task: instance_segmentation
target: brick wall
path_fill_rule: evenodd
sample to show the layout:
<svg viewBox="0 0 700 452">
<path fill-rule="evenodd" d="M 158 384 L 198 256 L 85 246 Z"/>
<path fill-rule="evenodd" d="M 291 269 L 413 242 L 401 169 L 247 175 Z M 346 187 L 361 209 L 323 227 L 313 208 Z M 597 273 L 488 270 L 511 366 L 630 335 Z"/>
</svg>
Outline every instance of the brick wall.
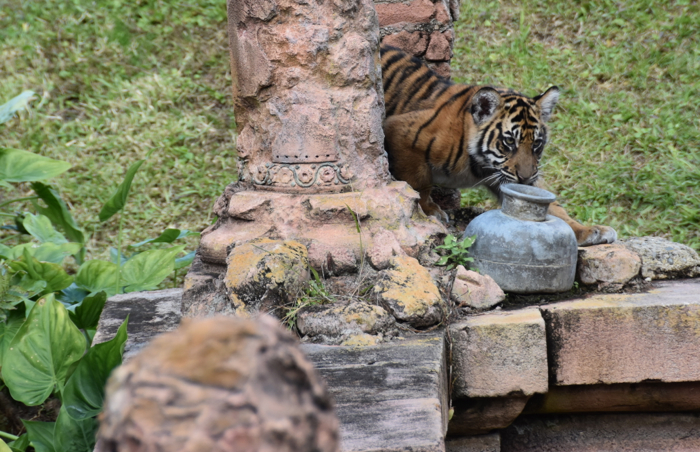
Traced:
<svg viewBox="0 0 700 452">
<path fill-rule="evenodd" d="M 461 0 L 375 0 L 376 7 L 380 23 L 380 32 L 384 43 L 400 48 L 425 60 L 438 74 L 450 78 L 450 63 L 454 39 L 453 23 L 458 17 Z"/>
</svg>

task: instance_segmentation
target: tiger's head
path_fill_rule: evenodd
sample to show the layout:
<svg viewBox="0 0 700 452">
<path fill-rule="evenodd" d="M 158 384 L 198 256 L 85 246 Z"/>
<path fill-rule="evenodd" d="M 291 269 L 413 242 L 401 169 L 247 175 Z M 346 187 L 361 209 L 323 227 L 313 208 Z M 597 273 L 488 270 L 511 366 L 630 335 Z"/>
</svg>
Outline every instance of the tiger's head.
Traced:
<svg viewBox="0 0 700 452">
<path fill-rule="evenodd" d="M 477 130 L 476 139 L 470 147 L 470 162 L 472 173 L 481 179 L 481 183 L 500 196 L 499 186 L 506 183 L 534 184 L 539 175 L 538 165 L 548 138 L 548 131 L 546 125 L 559 98 L 559 87 L 553 86 L 543 93 L 533 98 L 528 97 L 514 91 L 484 87 L 474 94 L 471 103 L 471 115 Z"/>
</svg>

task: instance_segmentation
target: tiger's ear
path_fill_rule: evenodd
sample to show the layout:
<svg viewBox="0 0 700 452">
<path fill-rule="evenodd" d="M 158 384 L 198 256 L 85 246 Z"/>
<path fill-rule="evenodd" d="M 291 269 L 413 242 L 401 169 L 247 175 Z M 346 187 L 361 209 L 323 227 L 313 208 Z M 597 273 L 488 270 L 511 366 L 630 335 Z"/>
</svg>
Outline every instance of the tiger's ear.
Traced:
<svg viewBox="0 0 700 452">
<path fill-rule="evenodd" d="M 492 119 L 501 103 L 501 96 L 496 90 L 490 87 L 483 87 L 472 97 L 471 106 L 471 113 L 475 123 L 478 126 Z"/>
<path fill-rule="evenodd" d="M 540 109 L 543 121 L 547 122 L 550 118 L 554 108 L 559 100 L 560 91 L 557 86 L 552 86 L 546 91 L 542 94 L 534 98 L 536 102 Z"/>
</svg>

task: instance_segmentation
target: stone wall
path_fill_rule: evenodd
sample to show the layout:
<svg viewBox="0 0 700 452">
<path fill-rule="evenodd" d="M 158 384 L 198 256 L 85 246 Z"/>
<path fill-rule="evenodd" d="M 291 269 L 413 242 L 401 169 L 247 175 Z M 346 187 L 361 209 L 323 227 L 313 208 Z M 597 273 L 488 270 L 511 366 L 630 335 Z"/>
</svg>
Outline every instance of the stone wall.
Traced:
<svg viewBox="0 0 700 452">
<path fill-rule="evenodd" d="M 402 49 L 425 60 L 439 75 L 450 78 L 450 62 L 455 37 L 453 23 L 458 18 L 461 0 L 407 0 L 403 1 L 389 0 L 374 0 L 379 20 L 382 42 Z"/>
</svg>

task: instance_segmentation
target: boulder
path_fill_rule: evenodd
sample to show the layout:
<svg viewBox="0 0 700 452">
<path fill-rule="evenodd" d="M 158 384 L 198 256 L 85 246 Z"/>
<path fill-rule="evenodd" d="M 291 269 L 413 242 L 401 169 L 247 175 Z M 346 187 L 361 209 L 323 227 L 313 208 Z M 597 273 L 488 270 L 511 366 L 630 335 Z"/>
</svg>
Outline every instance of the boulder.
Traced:
<svg viewBox="0 0 700 452">
<path fill-rule="evenodd" d="M 433 281 L 429 272 L 414 258 L 407 256 L 398 256 L 391 260 L 390 269 L 384 270 L 379 273 L 378 280 L 374 287 L 374 292 L 380 301 L 393 315 L 398 321 L 407 323 L 414 327 L 425 327 L 435 325 L 443 319 L 445 306 L 439 290 Z"/>
<path fill-rule="evenodd" d="M 658 237 L 632 237 L 621 242 L 625 247 L 638 254 L 641 258 L 641 273 L 644 278 L 649 278 L 653 280 L 700 276 L 700 258 L 697 252 L 688 246 Z"/>
<path fill-rule="evenodd" d="M 266 315 L 256 320 L 222 316 L 184 322 L 178 330 L 161 335 L 130 361 L 113 372 L 106 389 L 105 407 L 100 419 L 100 430 L 96 452 L 149 450 L 186 451 L 230 451 L 291 452 L 320 451 L 335 452 L 339 450 L 339 425 L 329 393 L 312 365 L 299 348 L 297 340 Z"/>
<path fill-rule="evenodd" d="M 265 238 L 259 238 L 232 249 L 227 258 L 228 265 L 224 281 L 233 308 L 237 314 L 273 311 L 279 306 L 291 303 L 304 288 L 309 279 L 308 253 L 306 247 L 300 243 L 292 240 L 284 241 L 277 241 Z"/>
<path fill-rule="evenodd" d="M 303 309 L 297 315 L 297 327 L 300 333 L 313 341 L 319 340 L 327 344 L 344 344 L 349 340 L 355 343 L 375 342 L 382 337 L 376 336 L 386 333 L 395 328 L 395 320 L 386 310 L 378 306 L 373 306 L 363 302 L 357 301 L 346 305 L 329 305 L 311 306 Z"/>
<path fill-rule="evenodd" d="M 638 275 L 641 267 L 641 259 L 637 253 L 618 243 L 578 248 L 577 278 L 580 282 L 587 285 L 597 284 L 599 288 L 610 287 L 620 288 L 634 277 Z"/>
<path fill-rule="evenodd" d="M 462 265 L 458 265 L 451 293 L 452 300 L 460 307 L 469 307 L 475 309 L 483 310 L 492 308 L 505 299 L 505 294 L 491 277 L 487 275 L 482 275 L 474 271 L 466 270 Z"/>
</svg>

